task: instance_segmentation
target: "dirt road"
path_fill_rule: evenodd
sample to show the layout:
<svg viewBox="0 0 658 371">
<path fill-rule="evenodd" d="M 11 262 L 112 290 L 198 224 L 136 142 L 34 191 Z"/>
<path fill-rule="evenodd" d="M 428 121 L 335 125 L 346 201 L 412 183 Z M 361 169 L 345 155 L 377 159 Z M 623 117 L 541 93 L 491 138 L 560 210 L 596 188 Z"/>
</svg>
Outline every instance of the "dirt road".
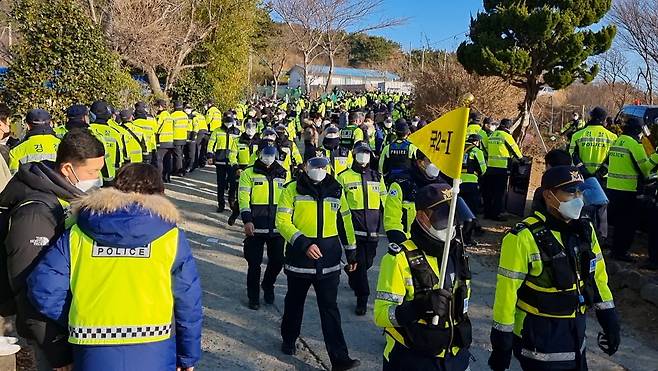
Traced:
<svg viewBox="0 0 658 371">
<path fill-rule="evenodd" d="M 246 262 L 242 256 L 242 222 L 230 228 L 226 223 L 228 213 L 216 214 L 215 174 L 213 167 L 200 170 L 184 178 L 174 178 L 166 193 L 180 208 L 185 218 L 183 226 L 193 248 L 202 279 L 204 312 L 203 357 L 198 370 L 320 370 L 331 369 L 322 338 L 314 292 L 310 291 L 296 357 L 283 355 L 279 350 L 280 344 L 279 328 L 286 288 L 283 273 L 277 282 L 275 304 L 254 311 L 247 309 L 246 288 Z M 470 250 L 473 275 L 473 297 L 469 310 L 473 326 L 473 337 L 471 370 L 488 370 L 486 363 L 490 352 L 489 335 L 497 262 L 496 245 Z M 629 328 L 622 324 L 622 346 L 612 359 L 603 354 L 596 344 L 596 336 L 600 329 L 592 315 L 588 324 L 588 358 L 591 370 L 658 370 L 658 342 L 654 337 L 637 335 L 642 329 Z M 344 331 L 352 357 L 362 360 L 361 370 L 380 370 L 384 342 L 381 330 L 374 325 L 372 319 L 372 296 L 368 316 L 358 317 L 353 313 L 355 300 L 343 274 L 339 291 L 339 303 Z M 503 228 L 490 228 L 488 240 L 498 241 Z M 378 272 L 378 263 L 370 272 L 371 284 L 374 289 Z M 383 240 L 378 251 L 379 257 L 387 251 Z M 513 370 L 519 369 L 515 363 Z"/>
</svg>

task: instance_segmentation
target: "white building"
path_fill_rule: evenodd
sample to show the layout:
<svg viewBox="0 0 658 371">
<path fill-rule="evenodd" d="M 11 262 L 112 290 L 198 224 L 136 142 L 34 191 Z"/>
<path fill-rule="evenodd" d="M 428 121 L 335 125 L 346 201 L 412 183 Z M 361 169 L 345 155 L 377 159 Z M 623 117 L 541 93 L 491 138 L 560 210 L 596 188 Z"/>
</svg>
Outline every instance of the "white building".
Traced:
<svg viewBox="0 0 658 371">
<path fill-rule="evenodd" d="M 399 81 L 400 77 L 394 73 L 369 69 L 362 69 L 342 67 L 334 67 L 331 78 L 330 87 L 346 88 L 353 87 L 360 89 L 378 89 L 379 85 L 386 82 Z M 311 65 L 309 68 L 309 79 L 311 87 L 324 87 L 327 81 L 330 66 Z M 302 65 L 295 65 L 288 73 L 289 75 L 288 88 L 294 89 L 299 87 L 304 88 L 304 71 Z"/>
</svg>

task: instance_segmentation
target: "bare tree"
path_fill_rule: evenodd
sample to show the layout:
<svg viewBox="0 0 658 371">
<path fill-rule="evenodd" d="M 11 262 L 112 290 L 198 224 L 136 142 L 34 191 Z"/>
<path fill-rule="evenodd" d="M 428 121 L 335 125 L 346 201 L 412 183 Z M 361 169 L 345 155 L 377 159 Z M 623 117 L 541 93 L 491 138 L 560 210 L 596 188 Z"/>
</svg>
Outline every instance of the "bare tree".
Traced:
<svg viewBox="0 0 658 371">
<path fill-rule="evenodd" d="M 614 47 L 605 53 L 597 57 L 597 61 L 600 67 L 599 77 L 608 89 L 613 99 L 615 108 L 620 109 L 626 104 L 637 90 L 633 85 L 633 79 L 629 67 L 629 62 L 625 55 L 620 51 L 618 47 Z"/>
<path fill-rule="evenodd" d="M 324 53 L 322 46 L 326 25 L 329 20 L 326 13 L 325 0 L 274 0 L 269 4 L 275 16 L 279 18 L 288 27 L 291 37 L 291 43 L 302 55 L 302 64 L 305 88 L 305 92 L 310 92 L 310 84 L 309 69 L 315 59 Z"/>
<path fill-rule="evenodd" d="M 364 23 L 367 17 L 378 11 L 385 1 L 381 0 L 325 0 L 323 6 L 323 12 L 328 21 L 325 24 L 324 35 L 321 45 L 329 60 L 329 70 L 324 89 L 328 91 L 335 66 L 335 56 L 345 45 L 348 40 L 350 33 L 361 33 L 374 30 L 388 28 L 403 24 L 407 20 L 402 18 L 383 18 L 376 22 L 372 23 Z"/>
<path fill-rule="evenodd" d="M 110 46 L 119 54 L 124 62 L 130 66 L 141 70 L 146 74 L 151 88 L 156 94 L 166 93 L 173 85 L 183 70 L 207 66 L 208 62 L 194 63 L 190 62 L 188 56 L 220 26 L 220 17 L 231 8 L 240 6 L 241 0 L 80 0 L 89 10 L 90 17 L 100 25 Z M 165 74 L 164 91 L 161 87 L 158 70 L 163 70 Z"/>
<path fill-rule="evenodd" d="M 653 103 L 654 96 L 653 89 L 654 85 L 653 78 L 653 70 L 658 64 L 658 0 L 617 0 L 613 3 L 609 17 L 610 21 L 616 25 L 620 31 L 619 34 L 620 38 L 626 47 L 640 56 L 644 65 L 638 72 L 638 82 L 641 78 L 647 86 L 647 97 L 650 104 Z"/>
<path fill-rule="evenodd" d="M 283 31 L 276 25 L 270 30 L 271 34 L 266 38 L 265 47 L 253 50 L 260 60 L 261 64 L 266 67 L 273 81 L 273 95 L 275 98 L 278 90 L 279 79 L 283 76 L 285 67 L 289 57 L 289 48 L 291 41 L 288 33 Z"/>
</svg>

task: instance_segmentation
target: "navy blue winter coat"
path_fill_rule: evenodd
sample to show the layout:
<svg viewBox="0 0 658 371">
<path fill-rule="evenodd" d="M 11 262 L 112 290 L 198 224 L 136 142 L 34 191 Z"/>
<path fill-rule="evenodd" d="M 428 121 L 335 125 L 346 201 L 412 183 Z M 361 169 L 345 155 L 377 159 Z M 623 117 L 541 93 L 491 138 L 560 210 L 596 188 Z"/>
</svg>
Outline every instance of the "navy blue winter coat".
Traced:
<svg viewBox="0 0 658 371">
<path fill-rule="evenodd" d="M 199 361 L 202 324 L 201 287 L 194 259 L 184 233 L 180 230 L 177 254 L 171 269 L 174 304 L 174 333 L 170 339 L 146 344 L 108 346 L 74 345 L 74 370 L 134 371 L 160 371 L 193 366 Z M 126 247 L 144 246 L 166 233 L 175 226 L 179 219 L 179 214 L 174 205 L 162 196 L 123 193 L 113 189 L 102 189 L 82 199 L 75 206 L 78 227 L 97 242 L 105 246 Z M 50 248 L 28 278 L 28 297 L 38 311 L 44 315 L 66 326 L 71 297 L 69 280 L 70 267 L 69 232 L 68 230 Z"/>
</svg>

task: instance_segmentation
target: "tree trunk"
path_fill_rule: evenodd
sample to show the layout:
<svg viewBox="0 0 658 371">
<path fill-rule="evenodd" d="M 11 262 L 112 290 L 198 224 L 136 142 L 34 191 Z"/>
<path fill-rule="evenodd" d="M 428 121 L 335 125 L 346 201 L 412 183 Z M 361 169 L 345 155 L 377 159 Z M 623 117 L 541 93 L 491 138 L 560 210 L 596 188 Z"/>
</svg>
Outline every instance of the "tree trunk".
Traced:
<svg viewBox="0 0 658 371">
<path fill-rule="evenodd" d="M 309 71 L 308 73 L 309 65 L 309 56 L 308 52 L 304 52 L 303 57 L 303 69 L 305 92 L 306 94 L 310 94 L 310 90 Z"/>
<path fill-rule="evenodd" d="M 512 127 L 511 132 L 517 143 L 521 144 L 525 137 L 528 128 L 530 124 L 530 116 L 539 91 L 539 87 L 536 81 L 529 81 L 526 87 L 526 91 L 523 103 L 520 107 L 520 112 L 517 120 Z"/>
<path fill-rule="evenodd" d="M 273 85 L 274 90 L 273 91 L 272 97 L 275 99 L 277 98 L 278 94 L 278 77 L 276 76 L 274 76 Z"/>
<path fill-rule="evenodd" d="M 162 88 L 161 88 L 159 79 L 154 68 L 152 67 L 146 67 L 145 70 L 148 79 L 149 85 L 155 95 L 159 95 L 162 96 L 163 94 Z"/>
<path fill-rule="evenodd" d="M 325 84 L 324 91 L 326 94 L 329 90 L 329 87 L 331 83 L 332 78 L 335 65 L 334 51 L 329 51 L 329 57 L 330 63 L 329 70 L 326 83 Z"/>
</svg>

